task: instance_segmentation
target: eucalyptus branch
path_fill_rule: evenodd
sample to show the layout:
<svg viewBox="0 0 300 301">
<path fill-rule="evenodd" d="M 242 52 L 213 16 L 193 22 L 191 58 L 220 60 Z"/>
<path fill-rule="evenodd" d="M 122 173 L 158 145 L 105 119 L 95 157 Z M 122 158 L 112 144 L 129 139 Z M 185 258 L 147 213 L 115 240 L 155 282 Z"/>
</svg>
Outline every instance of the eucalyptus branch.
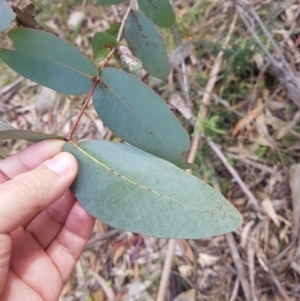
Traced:
<svg viewBox="0 0 300 301">
<path fill-rule="evenodd" d="M 88 105 L 90 100 L 92 97 L 97 85 L 101 80 L 98 78 L 94 80 L 94 82 L 93 87 L 87 96 L 86 100 L 79 114 L 78 115 L 76 120 L 72 128 L 69 133 L 65 136 L 65 140 L 67 141 L 71 140 L 74 132 L 85 110 Z M 117 40 L 119 43 L 123 32 L 126 20 L 135 2 L 135 0 L 131 0 L 131 1 L 124 16 L 118 33 Z M 117 47 L 113 47 L 109 54 L 107 56 L 100 68 L 100 71 L 106 66 L 109 61 L 111 57 L 117 49 Z"/>
<path fill-rule="evenodd" d="M 124 29 L 125 23 L 130 12 L 133 7 L 133 6 L 135 2 L 135 0 L 131 0 L 130 4 L 125 14 L 121 23 L 121 24 L 117 38 L 117 40 L 119 43 L 122 35 L 122 33 Z"/>
<path fill-rule="evenodd" d="M 76 48 L 65 40 L 41 30 L 33 30 L 36 26 L 30 6 L 26 8 L 34 25 L 29 28 L 13 29 L 8 36 L 15 45 L 15 49 L 0 49 L 0 57 L 10 67 L 21 75 L 40 84 L 65 95 L 79 95 L 86 93 L 80 113 L 72 121 L 71 129 L 64 138 L 67 142 L 63 150 L 74 155 L 81 168 L 75 184 L 71 186 L 71 190 L 86 211 L 91 213 L 95 218 L 108 222 L 112 227 L 156 237 L 171 237 L 159 293 L 159 300 L 164 300 L 172 263 L 172 256 L 177 239 L 195 239 L 222 234 L 226 231 L 232 231 L 242 224 L 241 214 L 219 194 L 208 185 L 181 170 L 191 167 L 184 157 L 189 147 L 186 130 L 158 94 L 142 82 L 139 77 L 113 68 L 105 68 L 102 72 L 103 81 L 99 76 L 94 63 Z M 114 52 L 120 48 L 115 46 L 120 42 L 124 27 L 128 47 L 136 50 L 137 58 L 133 54 L 130 59 L 139 59 L 148 73 L 164 81 L 168 78 L 170 71 L 168 56 L 163 40 L 156 27 L 171 27 L 177 19 L 171 4 L 167 1 L 155 0 L 155 6 L 149 1 L 140 7 L 142 12 L 135 8 L 136 0 L 131 0 L 129 7 L 124 10 L 117 38 L 100 39 L 96 37 L 92 44 L 94 58 L 102 57 L 103 51 L 108 44 L 113 46 L 101 68 L 105 66 Z M 129 144 L 111 143 L 99 139 L 75 143 L 72 137 L 92 97 L 95 111 L 99 117 L 114 133 Z M 31 141 L 62 138 L 58 136 L 16 129 L 10 125 L 0 122 L 0 139 L 24 139 Z M 0 19 L 0 30 L 5 30 L 14 17 L 9 6 L 6 11 L 10 16 L 6 20 Z M 166 199 L 172 202 L 172 208 L 165 214 L 165 203 L 161 199 Z M 164 189 L 168 183 L 167 179 L 174 179 L 170 189 Z M 98 2 L 109 4 L 123 1 L 103 0 Z M 190 152 L 188 162 L 192 162 L 196 152 Z M 0 178 L 5 180 L 9 177 L 0 171 Z M 139 162 L 138 170 L 129 162 Z M 125 180 L 128 189 L 124 190 L 124 185 L 118 185 Z M 129 198 L 135 202 L 136 206 L 125 201 Z M 206 89 L 210 97 L 213 85 Z M 202 212 L 196 210 L 199 206 L 207 208 Z M 219 73 L 214 66 L 212 75 Z M 190 189 L 184 189 L 188 180 Z M 131 71 L 126 66 L 122 66 L 125 71 Z M 140 199 L 141 190 L 146 193 Z M 27 56 L 24 49 L 31 50 Z M 219 58 L 215 65 L 221 66 Z M 100 208 L 104 203 L 107 210 Z M 217 76 L 213 76 L 212 80 L 216 81 Z M 99 191 L 102 197 L 99 203 Z M 126 205 L 126 217 L 123 213 Z M 108 299 L 114 299 L 113 293 Z M 205 106 L 210 102 L 203 101 Z M 162 174 L 166 182 L 162 182 Z M 160 227 L 152 227 L 158 223 Z M 149 164 L 154 167 L 149 170 Z M 111 219 L 112 214 L 117 218 Z M 120 120 L 127 120 L 120 124 Z M 44 63 L 40 64 L 41 58 Z"/>
<path fill-rule="evenodd" d="M 131 0 L 131 1 L 123 18 L 121 24 L 118 34 L 117 38 L 117 42 L 119 43 L 124 29 L 125 23 L 130 12 L 133 7 L 135 0 Z M 112 47 L 111 51 L 109 53 L 105 59 L 99 70 L 100 71 L 105 67 L 114 53 L 117 49 L 117 47 Z"/>
</svg>

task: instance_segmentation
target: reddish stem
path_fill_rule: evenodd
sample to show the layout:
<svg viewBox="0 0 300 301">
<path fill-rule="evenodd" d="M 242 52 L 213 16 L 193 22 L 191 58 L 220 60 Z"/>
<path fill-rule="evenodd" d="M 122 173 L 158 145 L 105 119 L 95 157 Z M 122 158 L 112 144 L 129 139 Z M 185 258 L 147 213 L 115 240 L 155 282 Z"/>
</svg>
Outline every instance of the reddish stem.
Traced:
<svg viewBox="0 0 300 301">
<path fill-rule="evenodd" d="M 76 120 L 70 131 L 64 138 L 66 141 L 70 141 L 71 140 L 75 130 L 83 114 L 89 103 L 89 102 L 93 95 L 98 83 L 101 81 L 100 78 L 96 78 L 95 80 L 94 78 L 94 83 L 92 88 L 88 94 L 86 98 L 85 102 L 81 110 L 78 115 Z"/>
<path fill-rule="evenodd" d="M 105 59 L 105 60 L 99 69 L 100 72 L 103 68 L 105 68 L 111 57 L 113 55 L 117 48 L 115 47 L 113 47 L 110 52 Z"/>
<path fill-rule="evenodd" d="M 126 20 L 134 4 L 135 0 L 131 0 L 130 4 L 129 5 L 121 23 L 120 29 L 119 30 L 117 38 L 117 42 L 119 43 L 121 39 L 122 33 L 123 32 Z M 111 51 L 109 53 L 105 59 L 105 60 L 101 66 L 100 65 L 99 71 L 100 71 L 104 68 L 105 68 L 110 59 L 114 53 L 117 49 L 119 47 L 112 47 Z"/>
</svg>

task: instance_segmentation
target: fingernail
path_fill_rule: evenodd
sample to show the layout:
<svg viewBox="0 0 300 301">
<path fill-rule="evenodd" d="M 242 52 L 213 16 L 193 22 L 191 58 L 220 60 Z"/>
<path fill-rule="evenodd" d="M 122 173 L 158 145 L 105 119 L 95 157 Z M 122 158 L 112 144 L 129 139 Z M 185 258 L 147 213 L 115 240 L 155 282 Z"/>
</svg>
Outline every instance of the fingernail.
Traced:
<svg viewBox="0 0 300 301">
<path fill-rule="evenodd" d="M 58 154 L 53 158 L 46 162 L 45 165 L 51 170 L 55 172 L 60 175 L 68 173 L 70 169 L 70 161 L 68 157 L 64 154 Z"/>
</svg>

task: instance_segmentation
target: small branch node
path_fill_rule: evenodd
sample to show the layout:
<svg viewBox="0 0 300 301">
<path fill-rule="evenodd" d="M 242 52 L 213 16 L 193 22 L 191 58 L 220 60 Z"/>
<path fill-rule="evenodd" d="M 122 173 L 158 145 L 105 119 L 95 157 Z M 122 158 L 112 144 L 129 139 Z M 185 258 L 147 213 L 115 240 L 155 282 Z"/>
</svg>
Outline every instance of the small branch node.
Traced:
<svg viewBox="0 0 300 301">
<path fill-rule="evenodd" d="M 121 24 L 118 34 L 117 38 L 117 42 L 119 43 L 121 39 L 122 34 L 124 29 L 126 20 L 131 10 L 132 9 L 135 2 L 135 0 L 131 0 L 131 1 L 123 18 Z M 111 51 L 109 53 L 100 67 L 99 70 L 100 71 L 104 68 L 105 68 L 109 61 L 112 56 L 117 49 L 117 47 L 112 47 Z"/>
</svg>

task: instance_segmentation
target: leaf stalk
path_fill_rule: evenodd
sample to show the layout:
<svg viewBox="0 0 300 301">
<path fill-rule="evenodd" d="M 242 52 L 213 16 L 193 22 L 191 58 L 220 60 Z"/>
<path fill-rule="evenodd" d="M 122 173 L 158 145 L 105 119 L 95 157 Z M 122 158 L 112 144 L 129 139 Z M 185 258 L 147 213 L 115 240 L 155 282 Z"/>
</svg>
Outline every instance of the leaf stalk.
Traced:
<svg viewBox="0 0 300 301">
<path fill-rule="evenodd" d="M 77 127 L 79 122 L 81 118 L 84 113 L 84 112 L 88 105 L 90 100 L 91 99 L 98 84 L 102 80 L 98 77 L 94 79 L 94 83 L 92 88 L 88 94 L 86 98 L 85 102 L 81 110 L 78 115 L 76 120 L 69 133 L 64 137 L 65 141 L 69 141 L 72 140 L 72 137 L 76 128 Z"/>
</svg>

